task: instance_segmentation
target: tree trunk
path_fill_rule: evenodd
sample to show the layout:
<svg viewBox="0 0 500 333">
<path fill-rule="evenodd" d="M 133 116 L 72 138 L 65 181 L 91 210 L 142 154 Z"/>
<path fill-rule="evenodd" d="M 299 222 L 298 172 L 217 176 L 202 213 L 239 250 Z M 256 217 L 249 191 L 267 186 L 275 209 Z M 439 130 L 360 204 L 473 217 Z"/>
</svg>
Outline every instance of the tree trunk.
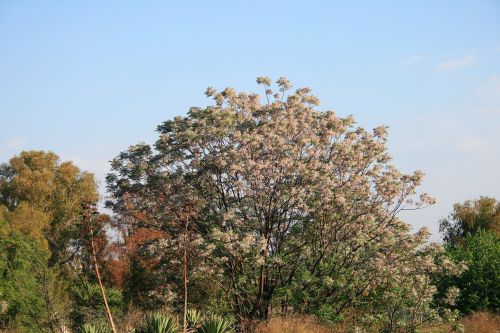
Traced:
<svg viewBox="0 0 500 333">
<path fill-rule="evenodd" d="M 183 255 L 183 277 L 184 297 L 184 301 L 183 322 L 183 332 L 186 333 L 187 331 L 187 321 L 188 299 L 187 278 L 187 240 L 188 224 L 186 221 L 185 226 L 184 234 Z"/>
<path fill-rule="evenodd" d="M 90 230 L 91 237 L 91 241 L 92 253 L 96 274 L 98 281 L 102 297 L 104 302 L 105 308 L 110 325 L 113 333 L 117 333 L 114 323 L 113 319 L 112 314 L 109 307 L 105 293 L 101 278 L 96 257 L 96 252 L 94 243 L 93 232 L 92 227 Z"/>
</svg>

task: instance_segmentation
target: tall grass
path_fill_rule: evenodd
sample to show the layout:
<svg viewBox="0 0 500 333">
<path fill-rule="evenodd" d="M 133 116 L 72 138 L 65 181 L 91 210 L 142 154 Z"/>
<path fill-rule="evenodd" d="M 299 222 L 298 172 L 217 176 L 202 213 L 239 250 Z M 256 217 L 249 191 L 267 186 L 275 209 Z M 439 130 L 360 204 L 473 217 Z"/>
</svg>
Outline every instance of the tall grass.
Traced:
<svg viewBox="0 0 500 333">
<path fill-rule="evenodd" d="M 292 317 L 288 318 L 274 318 L 269 321 L 258 326 L 255 333 L 281 333 L 285 332 L 290 333 L 335 333 L 346 332 L 343 330 L 338 330 L 342 328 L 331 328 L 320 324 L 318 321 L 311 317 Z"/>
<path fill-rule="evenodd" d="M 298 317 L 288 317 L 284 318 L 278 317 L 272 319 L 264 323 L 259 323 L 255 322 L 247 328 L 245 327 L 240 328 L 241 332 L 264 333 L 349 333 L 356 332 L 354 321 L 347 320 L 334 326 L 328 326 L 321 323 L 315 318 L 311 316 L 302 316 Z M 205 315 L 197 310 L 193 310 L 188 312 L 189 333 L 235 333 L 233 320 L 213 315 Z M 135 324 L 142 321 L 142 325 L 136 326 L 136 330 L 130 330 L 131 323 L 127 323 L 128 328 L 120 332 L 152 333 L 179 333 L 183 331 L 174 317 L 158 313 L 146 315 L 145 321 L 140 320 L 142 313 L 136 312 L 130 322 L 135 320 Z M 500 333 L 500 314 L 495 314 L 484 312 L 480 312 L 467 316 L 461 320 L 466 333 Z M 449 325 L 445 324 L 416 329 L 418 333 L 449 333 L 453 331 Z M 91 325 L 85 325 L 79 333 L 103 333 L 108 332 L 100 327 L 96 327 Z M 366 332 L 380 332 L 380 327 L 366 328 Z"/>
<path fill-rule="evenodd" d="M 486 312 L 479 312 L 468 316 L 463 319 L 463 323 L 466 333 L 500 333 L 500 314 L 494 314 Z"/>
</svg>

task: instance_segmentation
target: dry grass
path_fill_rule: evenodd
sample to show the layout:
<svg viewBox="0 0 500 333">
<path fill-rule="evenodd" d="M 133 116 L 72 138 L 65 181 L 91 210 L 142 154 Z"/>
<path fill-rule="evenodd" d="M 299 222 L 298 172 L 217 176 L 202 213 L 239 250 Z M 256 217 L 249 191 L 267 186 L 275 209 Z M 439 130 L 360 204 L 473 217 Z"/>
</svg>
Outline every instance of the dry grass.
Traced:
<svg viewBox="0 0 500 333">
<path fill-rule="evenodd" d="M 133 332 L 135 328 L 141 322 L 144 317 L 144 312 L 139 309 L 133 306 L 129 306 L 128 310 L 123 317 L 116 318 L 116 325 L 118 329 L 118 332 L 125 332 L 123 333 Z"/>
<path fill-rule="evenodd" d="M 463 318 L 460 322 L 464 325 L 465 333 L 500 333 L 500 314 L 493 314 L 486 312 L 478 312 Z M 439 325 L 431 327 L 418 329 L 418 333 L 449 333 L 454 331 L 447 325 Z"/>
<path fill-rule="evenodd" d="M 255 331 L 257 333 L 344 333 L 349 332 L 350 325 L 344 324 L 343 326 L 329 327 L 322 325 L 312 317 L 291 317 L 287 318 L 272 318 L 269 322 L 258 325 Z M 495 314 L 484 312 L 480 312 L 468 316 L 462 319 L 462 323 L 465 329 L 465 333 L 500 333 L 500 314 Z M 421 328 L 417 330 L 420 333 L 448 333 L 452 331 L 448 325 L 438 325 L 433 327 Z"/>
<path fill-rule="evenodd" d="M 344 328 L 330 328 L 320 324 L 318 321 L 311 317 L 294 317 L 290 318 L 274 318 L 269 321 L 258 326 L 256 330 L 256 333 L 326 333 L 339 333 L 348 331 Z"/>
<path fill-rule="evenodd" d="M 494 314 L 486 312 L 479 312 L 468 316 L 464 318 L 462 322 L 465 328 L 465 333 L 500 333 L 500 314 Z"/>
<path fill-rule="evenodd" d="M 450 325 L 446 325 L 440 324 L 442 325 L 438 325 L 429 327 L 418 328 L 417 331 L 419 333 L 448 333 L 452 332 L 452 329 L 448 326 Z"/>
<path fill-rule="evenodd" d="M 256 328 L 255 325 L 249 325 L 254 328 L 249 328 L 247 332 L 264 333 L 342 333 L 351 332 L 353 325 L 349 320 L 334 327 L 329 327 L 321 324 L 318 320 L 313 317 L 307 316 L 302 316 L 298 317 L 290 317 L 284 318 L 278 317 L 271 319 L 270 322 L 258 324 Z M 485 312 L 480 312 L 468 316 L 462 319 L 462 323 L 465 329 L 465 333 L 500 333 L 500 314 L 493 314 Z M 123 332 L 127 332 L 139 322 L 144 314 L 135 308 L 130 308 L 127 316 L 118 321 Z M 420 328 L 416 331 L 420 333 L 448 333 L 452 331 L 448 325 L 438 325 L 433 327 Z M 372 331 L 377 332 L 377 328 Z"/>
</svg>

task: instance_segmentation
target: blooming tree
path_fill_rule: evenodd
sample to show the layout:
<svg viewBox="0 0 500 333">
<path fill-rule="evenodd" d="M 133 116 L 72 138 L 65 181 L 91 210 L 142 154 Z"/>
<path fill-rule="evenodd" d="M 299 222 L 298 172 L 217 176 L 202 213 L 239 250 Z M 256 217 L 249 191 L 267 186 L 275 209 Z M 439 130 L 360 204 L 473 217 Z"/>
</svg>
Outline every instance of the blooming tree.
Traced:
<svg viewBox="0 0 500 333">
<path fill-rule="evenodd" d="M 264 95 L 240 93 L 229 87 L 219 92 L 212 88 L 207 88 L 206 95 L 214 100 L 214 104 L 204 108 L 192 107 L 187 116 L 167 121 L 158 126 L 159 138 L 153 147 L 143 144 L 133 146 L 113 160 L 112 170 L 107 179 L 112 198 L 109 204 L 128 228 L 143 226 L 169 231 L 183 220 L 182 215 L 188 210 L 192 234 L 202 238 L 192 253 L 199 253 L 200 267 L 211 267 L 204 274 L 222 289 L 234 313 L 240 318 L 267 318 L 273 306 L 279 305 L 282 311 L 314 311 L 327 304 L 332 315 L 341 315 L 347 308 L 360 306 L 384 286 L 390 292 L 400 279 L 413 276 L 417 284 L 412 286 L 432 296 L 432 285 L 415 277 L 436 269 L 430 264 L 416 272 L 423 259 L 419 254 L 428 235 L 425 231 L 412 235 L 408 225 L 396 217 L 400 211 L 422 208 L 435 202 L 428 195 L 415 193 L 424 173 L 403 174 L 390 164 L 390 157 L 386 148 L 387 128 L 382 126 L 370 131 L 356 126 L 353 117 L 340 117 L 331 111 L 323 112 L 317 110 L 318 100 L 307 87 L 291 91 L 291 83 L 285 78 L 277 79 L 277 91 L 273 91 L 271 80 L 264 76 L 256 80 L 264 89 Z M 169 239 L 182 238 L 182 231 L 169 232 Z M 391 294 L 378 297 L 389 302 Z"/>
</svg>

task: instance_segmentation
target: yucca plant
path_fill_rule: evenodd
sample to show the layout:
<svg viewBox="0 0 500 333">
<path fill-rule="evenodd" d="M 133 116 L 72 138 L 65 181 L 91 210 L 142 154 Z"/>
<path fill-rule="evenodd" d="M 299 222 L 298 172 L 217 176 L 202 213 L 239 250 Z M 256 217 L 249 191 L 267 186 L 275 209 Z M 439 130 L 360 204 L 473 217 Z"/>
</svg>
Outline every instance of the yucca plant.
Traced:
<svg viewBox="0 0 500 333">
<path fill-rule="evenodd" d="M 203 324 L 204 318 L 204 317 L 201 312 L 195 309 L 189 309 L 187 313 L 188 330 L 191 332 L 196 332 L 197 329 Z"/>
<path fill-rule="evenodd" d="M 179 333 L 179 327 L 175 319 L 169 316 L 159 313 L 155 313 L 148 316 L 145 321 L 143 327 L 140 328 L 135 332 L 140 333 Z"/>
<path fill-rule="evenodd" d="M 108 330 L 101 326 L 96 326 L 89 324 L 84 324 L 82 328 L 80 329 L 80 333 L 107 333 L 108 331 Z"/>
<path fill-rule="evenodd" d="M 210 315 L 212 316 L 207 317 L 204 322 L 202 326 L 196 331 L 199 333 L 234 333 L 235 331 L 233 327 L 233 321 L 227 318 L 215 315 Z"/>
</svg>

